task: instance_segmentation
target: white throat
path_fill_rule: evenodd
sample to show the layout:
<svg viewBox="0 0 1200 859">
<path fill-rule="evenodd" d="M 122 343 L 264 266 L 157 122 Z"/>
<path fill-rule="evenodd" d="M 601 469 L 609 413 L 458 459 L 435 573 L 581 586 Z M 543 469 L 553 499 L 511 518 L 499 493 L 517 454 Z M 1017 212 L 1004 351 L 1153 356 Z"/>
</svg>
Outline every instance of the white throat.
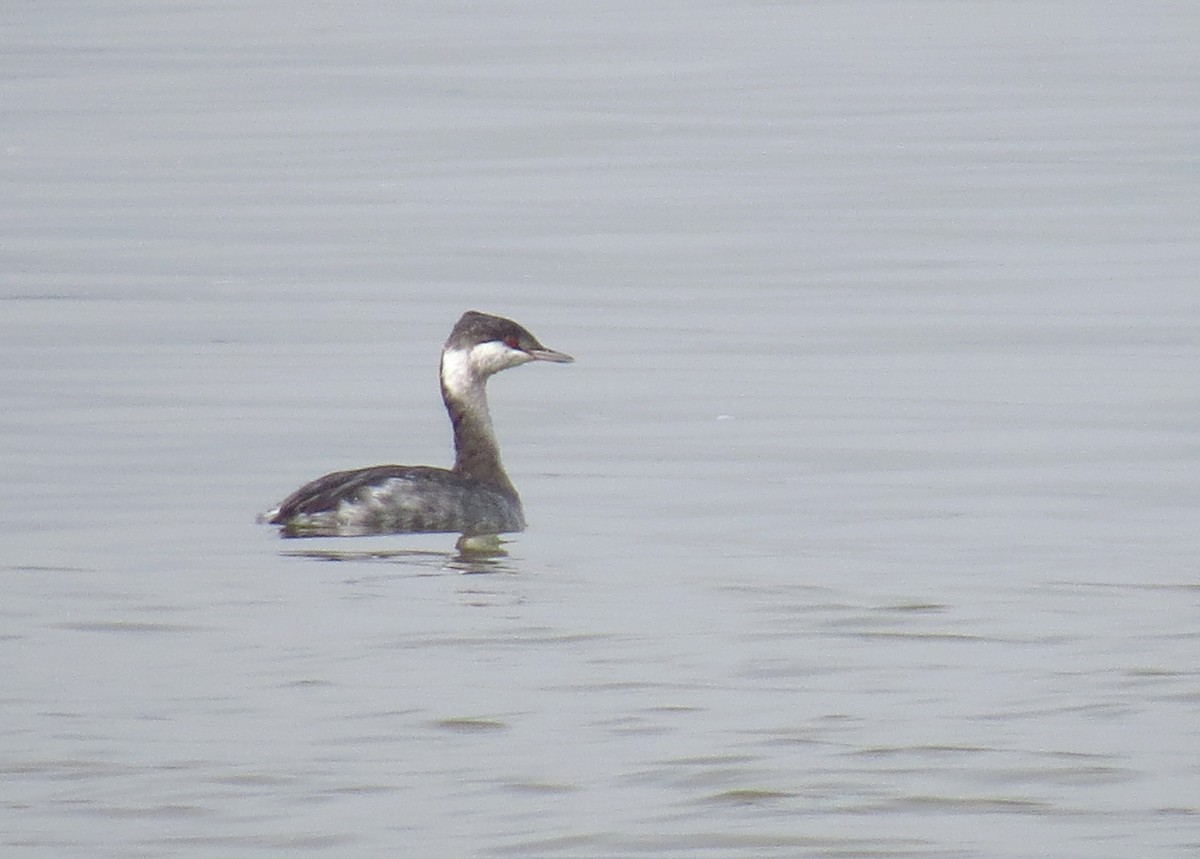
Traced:
<svg viewBox="0 0 1200 859">
<path fill-rule="evenodd" d="M 451 349 L 443 352 L 440 371 L 443 394 L 447 407 L 461 415 L 469 415 L 487 435 L 491 435 L 492 427 L 486 392 L 486 381 L 489 376 L 506 365 L 497 366 L 498 360 L 504 357 L 502 352 L 512 352 L 501 343 L 484 343 L 469 349 Z"/>
<path fill-rule="evenodd" d="M 483 380 L 472 367 L 471 354 L 470 350 L 455 349 L 443 351 L 440 370 L 442 386 L 447 396 L 461 402 L 470 400 L 475 392 L 483 392 Z"/>
</svg>

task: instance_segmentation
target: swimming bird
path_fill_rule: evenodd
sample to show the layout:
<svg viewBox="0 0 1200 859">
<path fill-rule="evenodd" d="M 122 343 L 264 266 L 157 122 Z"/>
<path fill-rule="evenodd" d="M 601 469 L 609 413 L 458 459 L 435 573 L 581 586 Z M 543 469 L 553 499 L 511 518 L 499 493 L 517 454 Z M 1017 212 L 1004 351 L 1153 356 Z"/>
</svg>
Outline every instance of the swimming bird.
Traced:
<svg viewBox="0 0 1200 859">
<path fill-rule="evenodd" d="M 544 347 L 528 330 L 512 320 L 471 310 L 459 318 L 443 347 L 440 363 L 440 390 L 453 429 L 455 461 L 450 469 L 427 466 L 381 465 L 327 474 L 302 486 L 259 519 L 281 527 L 281 536 L 355 536 L 392 533 L 449 532 L 471 537 L 521 531 L 526 526 L 520 497 L 503 467 L 487 401 L 486 382 L 494 373 L 534 361 L 570 363 L 573 357 Z"/>
</svg>

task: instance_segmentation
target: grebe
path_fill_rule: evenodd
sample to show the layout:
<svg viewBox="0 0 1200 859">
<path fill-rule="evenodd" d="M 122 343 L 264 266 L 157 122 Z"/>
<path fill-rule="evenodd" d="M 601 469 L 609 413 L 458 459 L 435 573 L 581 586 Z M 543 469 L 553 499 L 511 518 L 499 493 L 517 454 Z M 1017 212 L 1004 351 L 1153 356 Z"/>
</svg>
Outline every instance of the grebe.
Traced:
<svg viewBox="0 0 1200 859">
<path fill-rule="evenodd" d="M 486 379 L 499 371 L 534 361 L 572 363 L 572 356 L 545 348 L 529 331 L 511 320 L 470 310 L 458 320 L 444 346 L 440 363 L 441 394 L 453 428 L 456 457 L 451 470 L 426 466 L 383 465 L 332 473 L 308 482 L 260 518 L 281 527 L 282 536 L 356 536 L 391 533 L 456 532 L 468 536 L 492 535 L 524 530 L 525 522 L 520 497 L 503 468 L 486 398 Z"/>
</svg>

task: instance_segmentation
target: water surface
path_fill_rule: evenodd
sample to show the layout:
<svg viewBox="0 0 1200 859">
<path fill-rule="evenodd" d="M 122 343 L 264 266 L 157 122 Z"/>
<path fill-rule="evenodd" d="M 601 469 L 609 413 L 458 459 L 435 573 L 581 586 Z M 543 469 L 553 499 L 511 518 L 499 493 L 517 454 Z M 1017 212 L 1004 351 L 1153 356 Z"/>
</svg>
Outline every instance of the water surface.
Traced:
<svg viewBox="0 0 1200 859">
<path fill-rule="evenodd" d="M 0 144 L 0 474 L 1 833 L 5 856 L 711 856 L 1108 857 L 1193 855 L 1200 845 L 1199 349 L 1196 13 L 1190 4 L 851 2 L 791 4 L 336 4 L 19 5 L 8 14 Z M 390 461 L 446 464 L 451 449 L 435 381 L 437 348 L 468 307 L 514 316 L 576 365 L 525 368 L 494 379 L 491 395 L 508 468 L 524 497 L 531 528 L 491 563 L 458 559 L 447 536 L 282 541 L 252 519 L 301 482 L 329 470 Z"/>
</svg>

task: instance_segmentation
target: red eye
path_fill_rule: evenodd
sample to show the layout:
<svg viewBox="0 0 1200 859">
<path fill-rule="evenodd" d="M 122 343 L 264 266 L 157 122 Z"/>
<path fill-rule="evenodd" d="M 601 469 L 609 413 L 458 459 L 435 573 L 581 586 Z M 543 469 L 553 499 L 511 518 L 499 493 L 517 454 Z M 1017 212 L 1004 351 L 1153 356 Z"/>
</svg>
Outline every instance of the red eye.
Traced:
<svg viewBox="0 0 1200 859">
<path fill-rule="evenodd" d="M 513 335 L 508 335 L 504 340 L 505 345 L 512 349 L 519 349 L 519 346 L 517 337 Z"/>
</svg>

